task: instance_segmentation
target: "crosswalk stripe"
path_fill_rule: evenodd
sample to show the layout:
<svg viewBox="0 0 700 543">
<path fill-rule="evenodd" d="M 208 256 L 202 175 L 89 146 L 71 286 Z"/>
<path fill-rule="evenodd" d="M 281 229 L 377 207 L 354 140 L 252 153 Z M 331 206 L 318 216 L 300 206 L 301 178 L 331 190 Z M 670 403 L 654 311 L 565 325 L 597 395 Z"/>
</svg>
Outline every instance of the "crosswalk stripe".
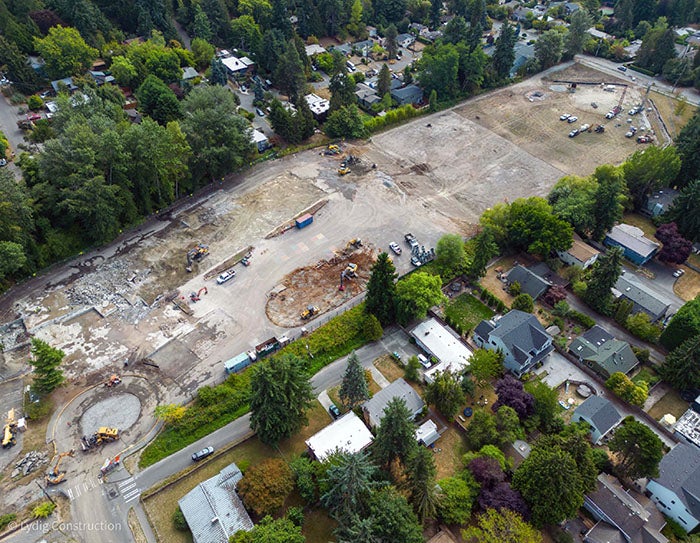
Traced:
<svg viewBox="0 0 700 543">
<path fill-rule="evenodd" d="M 123 493 L 136 486 L 136 483 L 134 482 L 132 483 L 130 483 L 130 484 L 120 488 L 121 492 Z"/>
<path fill-rule="evenodd" d="M 118 486 L 120 489 L 134 482 L 133 476 L 128 479 L 126 479 L 126 480 L 119 483 Z"/>
<path fill-rule="evenodd" d="M 140 489 L 136 488 L 135 488 L 123 494 L 124 499 L 126 499 L 136 494 L 140 494 Z"/>
<path fill-rule="evenodd" d="M 136 499 L 140 498 L 140 492 L 139 492 L 127 499 L 125 499 L 125 503 L 127 503 Z"/>
</svg>

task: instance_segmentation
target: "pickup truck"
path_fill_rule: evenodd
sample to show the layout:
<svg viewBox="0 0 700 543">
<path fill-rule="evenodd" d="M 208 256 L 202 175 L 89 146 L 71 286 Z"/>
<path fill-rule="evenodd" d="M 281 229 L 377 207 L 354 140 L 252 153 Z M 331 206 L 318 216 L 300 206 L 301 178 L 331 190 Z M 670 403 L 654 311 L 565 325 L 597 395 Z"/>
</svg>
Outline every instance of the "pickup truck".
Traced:
<svg viewBox="0 0 700 543">
<path fill-rule="evenodd" d="M 408 234 L 405 234 L 404 238 L 408 245 L 413 249 L 413 248 L 418 246 L 419 244 L 416 238 L 410 233 L 406 233 Z"/>
</svg>

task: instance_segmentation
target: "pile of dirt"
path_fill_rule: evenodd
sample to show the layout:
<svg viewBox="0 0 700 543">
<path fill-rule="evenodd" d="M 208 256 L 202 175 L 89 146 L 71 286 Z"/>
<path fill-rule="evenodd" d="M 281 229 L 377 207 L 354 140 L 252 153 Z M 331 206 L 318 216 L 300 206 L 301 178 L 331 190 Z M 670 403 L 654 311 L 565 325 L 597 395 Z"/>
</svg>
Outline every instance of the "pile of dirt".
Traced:
<svg viewBox="0 0 700 543">
<path fill-rule="evenodd" d="M 372 247 L 367 245 L 355 250 L 348 250 L 328 260 L 321 260 L 315 265 L 297 269 L 286 276 L 278 287 L 269 295 L 266 307 L 267 317 L 276 325 L 290 328 L 305 324 L 300 315 L 308 305 L 315 306 L 319 310 L 314 318 L 338 307 L 364 290 L 370 275 L 370 270 L 376 258 L 376 250 Z M 344 280 L 344 291 L 339 290 L 341 274 L 350 263 L 357 264 L 357 277 Z"/>
</svg>

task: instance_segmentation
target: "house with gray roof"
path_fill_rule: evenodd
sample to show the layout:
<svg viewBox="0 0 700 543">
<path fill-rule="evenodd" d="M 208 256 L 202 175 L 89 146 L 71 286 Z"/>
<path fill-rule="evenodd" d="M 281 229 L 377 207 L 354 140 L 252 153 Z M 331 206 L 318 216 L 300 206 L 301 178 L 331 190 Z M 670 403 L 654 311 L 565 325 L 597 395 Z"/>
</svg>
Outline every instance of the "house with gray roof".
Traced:
<svg viewBox="0 0 700 543">
<path fill-rule="evenodd" d="M 553 349 L 552 338 L 545 330 L 534 315 L 518 310 L 512 310 L 502 317 L 481 321 L 474 330 L 473 339 L 478 346 L 491 350 L 500 350 L 504 355 L 504 366 L 519 378 L 545 358 Z"/>
<path fill-rule="evenodd" d="M 603 378 L 607 380 L 613 373 L 620 372 L 627 374 L 640 363 L 627 342 L 615 339 L 608 331 L 597 325 L 574 340 L 569 347 L 570 353 L 577 357 L 580 362 L 591 368 Z"/>
<path fill-rule="evenodd" d="M 577 266 L 583 269 L 586 269 L 595 263 L 600 253 L 591 246 L 583 242 L 575 233 L 573 242 L 571 247 L 565 251 L 557 251 L 559 258 L 566 264 L 572 266 Z"/>
<path fill-rule="evenodd" d="M 425 404 L 420 396 L 403 378 L 399 378 L 388 386 L 375 394 L 371 399 L 362 404 L 362 409 L 366 420 L 370 427 L 378 427 L 384 415 L 384 411 L 391 400 L 395 398 L 403 399 L 411 415 L 413 420 L 423 411 Z"/>
<path fill-rule="evenodd" d="M 592 515 L 597 522 L 584 536 L 584 542 L 589 543 L 667 543 L 668 539 L 661 533 L 661 529 L 665 526 L 666 522 L 663 516 L 648 500 L 643 500 L 649 505 L 645 506 L 637 500 L 643 496 L 636 497 L 622 487 L 617 479 L 602 472 L 597 478 L 596 489 L 584 497 L 584 506 Z"/>
<path fill-rule="evenodd" d="M 575 409 L 570 422 L 578 422 L 585 421 L 591 428 L 591 436 L 594 443 L 599 444 L 607 434 L 621 422 L 622 417 L 613 404 L 608 400 L 599 396 L 593 395 L 587 399 Z"/>
<path fill-rule="evenodd" d="M 653 192 L 647 199 L 641 212 L 652 217 L 656 217 L 669 210 L 672 204 L 680 192 L 670 188 L 666 188 Z"/>
<path fill-rule="evenodd" d="M 233 463 L 221 470 L 219 474 L 199 484 L 182 498 L 178 502 L 180 508 L 192 533 L 194 543 L 220 543 L 226 541 L 237 532 L 242 530 L 249 531 L 253 529 L 254 525 L 236 492 L 236 485 L 242 478 L 242 473 L 235 463 Z"/>
<path fill-rule="evenodd" d="M 625 299 L 631 301 L 633 305 L 632 310 L 632 314 L 642 312 L 649 315 L 653 323 L 663 319 L 670 307 L 670 302 L 661 298 L 645 289 L 643 285 L 637 282 L 629 275 L 624 274 L 619 277 L 613 290 L 613 294 L 616 299 Z"/>
<path fill-rule="evenodd" d="M 415 42 L 415 37 L 412 35 L 407 33 L 403 33 L 396 36 L 396 41 L 399 47 L 407 48 Z"/>
<path fill-rule="evenodd" d="M 613 227 L 610 232 L 607 233 L 603 242 L 605 246 L 622 248 L 626 259 L 641 267 L 654 257 L 660 246 L 659 244 L 645 237 L 643 230 L 635 226 L 622 223 Z"/>
<path fill-rule="evenodd" d="M 381 98 L 377 94 L 375 90 L 367 85 L 363 84 L 357 84 L 355 95 L 361 107 L 369 109 L 375 104 L 380 102 Z"/>
<path fill-rule="evenodd" d="M 700 449 L 691 445 L 680 443 L 663 457 L 659 465 L 659 476 L 649 481 L 646 487 L 647 493 L 662 513 L 676 521 L 689 533 L 700 524 Z"/>
<path fill-rule="evenodd" d="M 535 300 L 547 291 L 552 284 L 548 281 L 533 271 L 519 264 L 511 269 L 506 276 L 506 281 L 509 286 L 517 282 L 520 286 L 520 292 L 528 294 Z"/>
<path fill-rule="evenodd" d="M 417 104 L 421 102 L 423 98 L 423 90 L 415 84 L 409 84 L 407 86 L 391 90 L 390 95 L 395 100 L 401 105 Z"/>
</svg>

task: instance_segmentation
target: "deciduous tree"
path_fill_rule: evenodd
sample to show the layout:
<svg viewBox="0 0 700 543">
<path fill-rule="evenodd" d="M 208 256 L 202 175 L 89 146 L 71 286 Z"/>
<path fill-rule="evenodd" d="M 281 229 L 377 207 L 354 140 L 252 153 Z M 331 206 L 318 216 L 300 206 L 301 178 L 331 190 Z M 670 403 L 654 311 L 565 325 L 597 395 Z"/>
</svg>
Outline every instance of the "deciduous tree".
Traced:
<svg viewBox="0 0 700 543">
<path fill-rule="evenodd" d="M 555 185 L 549 193 L 548 200 L 557 216 L 569 222 L 580 235 L 587 235 L 594 229 L 595 223 L 594 211 L 595 197 L 598 187 L 598 182 L 593 176 L 581 177 L 569 175 L 561 178 Z"/>
<path fill-rule="evenodd" d="M 276 458 L 269 458 L 249 468 L 237 486 L 237 491 L 241 496 L 246 506 L 260 516 L 275 513 L 281 508 L 285 500 L 294 488 L 293 474 L 289 466 L 284 460 Z"/>
<path fill-rule="evenodd" d="M 572 57 L 582 52 L 584 44 L 588 38 L 588 30 L 591 26 L 592 22 L 590 17 L 585 10 L 577 10 L 572 16 L 565 39 L 565 52 L 568 57 Z"/>
<path fill-rule="evenodd" d="M 31 341 L 31 352 L 32 356 L 29 362 L 34 368 L 33 388 L 38 392 L 44 394 L 50 393 L 62 384 L 65 380 L 62 370 L 59 367 L 65 355 L 63 351 L 54 348 L 44 341 L 34 337 Z"/>
<path fill-rule="evenodd" d="M 663 224 L 657 229 L 655 237 L 664 245 L 658 255 L 659 259 L 666 262 L 678 264 L 685 262 L 692 252 L 692 242 L 684 238 L 679 231 L 676 223 L 672 222 Z"/>
<path fill-rule="evenodd" d="M 492 411 L 497 412 L 501 406 L 508 406 L 515 410 L 520 420 L 524 420 L 534 412 L 534 399 L 532 395 L 525 391 L 522 382 L 510 375 L 507 375 L 496 382 L 495 389 L 498 397 L 497 401 L 492 405 Z"/>
<path fill-rule="evenodd" d="M 267 444 L 276 444 L 281 440 L 291 436 L 307 423 L 306 412 L 313 398 L 312 389 L 308 378 L 303 369 L 302 361 L 291 355 L 282 355 L 258 364 L 253 367 L 251 379 L 251 428 L 256 431 L 261 441 Z"/>
<path fill-rule="evenodd" d="M 685 341 L 691 338 L 700 335 L 700 293 L 694 299 L 687 302 L 678 310 L 669 323 L 660 337 L 660 342 L 670 351 L 672 351 Z"/>
<path fill-rule="evenodd" d="M 161 125 L 164 125 L 181 117 L 181 107 L 174 92 L 161 80 L 153 75 L 148 75 L 144 81 L 138 89 L 136 94 L 139 101 L 139 107 L 142 112 L 148 115 Z"/>
<path fill-rule="evenodd" d="M 534 400 L 534 409 L 532 417 L 534 424 L 541 430 L 548 433 L 557 430 L 562 426 L 563 422 L 558 415 L 559 410 L 558 397 L 558 393 L 556 389 L 550 388 L 547 384 L 542 381 L 537 380 L 525 383 L 525 390 L 533 396 Z"/>
<path fill-rule="evenodd" d="M 412 543 L 423 543 L 422 528 L 415 514 L 408 503 L 405 497 L 400 494 L 390 485 L 372 493 L 369 506 L 369 518 L 373 518 L 372 529 L 373 539 L 363 541 L 386 541 Z"/>
<path fill-rule="evenodd" d="M 438 514 L 441 520 L 448 524 L 466 524 L 470 519 L 473 506 L 477 496 L 479 488 L 478 484 L 474 479 L 470 472 L 464 472 L 461 477 L 452 477 L 440 480 L 438 484 L 439 490 Z"/>
<path fill-rule="evenodd" d="M 464 395 L 457 376 L 451 372 L 448 371 L 439 372 L 433 377 L 433 381 L 426 386 L 425 395 L 425 401 L 429 404 L 434 405 L 448 420 L 452 420 L 459 410 L 464 401 Z"/>
<path fill-rule="evenodd" d="M 473 415 L 472 419 L 466 429 L 466 438 L 469 445 L 472 449 L 479 449 L 487 445 L 493 445 L 500 444 L 500 438 L 497 427 L 495 416 L 484 410 L 476 410 Z"/>
<path fill-rule="evenodd" d="M 461 236 L 454 234 L 446 234 L 439 239 L 436 246 L 436 250 L 435 263 L 443 277 L 452 277 L 459 274 L 464 270 L 465 262 L 465 256 L 464 242 Z"/>
<path fill-rule="evenodd" d="M 300 526 L 295 525 L 292 521 L 287 518 L 274 519 L 270 516 L 266 516 L 259 522 L 254 527 L 251 531 L 239 530 L 231 539 L 231 543 L 305 543 L 306 539 Z"/>
<path fill-rule="evenodd" d="M 664 147 L 650 146 L 641 151 L 637 151 L 623 163 L 622 168 L 625 183 L 635 209 L 638 210 L 642 208 L 651 192 L 671 185 L 677 176 L 681 166 L 681 161 L 675 146 Z"/>
<path fill-rule="evenodd" d="M 513 301 L 511 307 L 512 309 L 517 310 L 523 311 L 528 313 L 532 313 L 534 309 L 534 302 L 532 296 L 526 293 L 522 293 L 517 295 Z"/>
<path fill-rule="evenodd" d="M 35 38 L 34 45 L 37 51 L 45 61 L 45 69 L 49 77 L 56 79 L 83 74 L 92 64 L 97 57 L 99 52 L 84 41 L 77 29 L 59 25 L 49 29 L 48 35 L 43 38 Z"/>
<path fill-rule="evenodd" d="M 463 531 L 463 536 L 467 543 L 542 543 L 542 537 L 540 532 L 523 520 L 521 516 L 514 512 L 507 509 L 490 509 L 478 516 L 478 525 L 467 529 Z"/>
<path fill-rule="evenodd" d="M 535 57 L 543 71 L 557 64 L 561 59 L 564 47 L 564 42 L 562 34 L 555 29 L 544 32 L 535 44 Z"/>
<path fill-rule="evenodd" d="M 480 348 L 475 351 L 470 359 L 470 371 L 478 381 L 485 382 L 491 379 L 502 376 L 504 371 L 503 361 L 504 357 L 502 352 Z"/>
<path fill-rule="evenodd" d="M 419 318 L 424 318 L 429 308 L 439 304 L 445 300 L 445 296 L 442 292 L 442 281 L 440 277 L 421 272 L 416 272 L 399 282 L 396 287 L 397 301 L 397 316 L 400 323 L 405 324 L 414 319 Z"/>
<path fill-rule="evenodd" d="M 324 126 L 324 129 L 328 135 L 333 138 L 363 138 L 367 136 L 367 131 L 364 125 L 358 109 L 356 105 L 352 104 L 341 108 L 330 113 Z"/>
<path fill-rule="evenodd" d="M 653 430 L 646 425 L 628 417 L 616 430 L 608 445 L 611 452 L 615 453 L 617 461 L 616 470 L 620 474 L 633 480 L 643 477 L 649 478 L 658 476 L 658 465 L 664 454 L 663 443 Z"/>
<path fill-rule="evenodd" d="M 620 168 L 608 164 L 597 167 L 593 175 L 599 183 L 595 195 L 593 213 L 595 221 L 591 235 L 593 239 L 600 241 L 604 236 L 622 217 L 624 209 L 624 180 Z"/>
</svg>

